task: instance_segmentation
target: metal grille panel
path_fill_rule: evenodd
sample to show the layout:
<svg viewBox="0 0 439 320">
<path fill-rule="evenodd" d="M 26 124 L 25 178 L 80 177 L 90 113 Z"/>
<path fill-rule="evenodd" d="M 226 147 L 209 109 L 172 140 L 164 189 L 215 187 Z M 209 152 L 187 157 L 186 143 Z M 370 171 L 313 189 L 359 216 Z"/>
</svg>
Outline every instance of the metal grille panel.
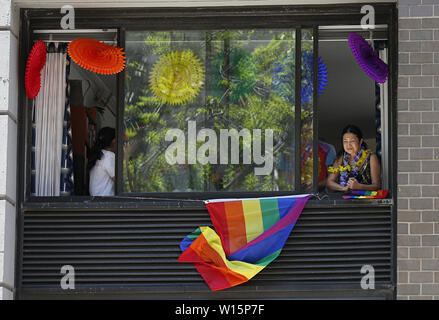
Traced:
<svg viewBox="0 0 439 320">
<path fill-rule="evenodd" d="M 75 283 L 77 288 L 119 288 L 120 292 L 133 288 L 147 288 L 151 290 L 211 292 L 192 264 L 177 263 L 177 259 L 180 253 L 179 242 L 198 226 L 212 225 L 206 209 L 192 210 L 162 210 L 152 211 L 126 210 L 118 212 L 108 210 L 94 211 L 28 211 L 24 213 L 23 248 L 21 279 L 21 289 L 60 289 L 61 271 L 62 265 L 72 265 L 75 269 Z M 347 284 L 360 286 L 362 265 L 372 265 L 375 270 L 376 284 L 391 285 L 392 256 L 391 251 L 391 206 L 314 207 L 306 206 L 290 236 L 280 256 L 249 282 L 240 286 L 240 290 L 249 291 L 275 287 L 284 288 L 289 286 L 318 284 L 339 285 Z"/>
</svg>

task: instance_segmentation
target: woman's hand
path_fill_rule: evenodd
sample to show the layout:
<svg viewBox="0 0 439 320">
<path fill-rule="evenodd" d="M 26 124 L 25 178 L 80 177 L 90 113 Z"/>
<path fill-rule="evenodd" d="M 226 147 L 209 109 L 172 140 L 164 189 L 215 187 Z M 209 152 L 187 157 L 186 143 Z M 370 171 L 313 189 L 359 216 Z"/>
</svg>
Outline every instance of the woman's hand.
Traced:
<svg viewBox="0 0 439 320">
<path fill-rule="evenodd" d="M 347 187 L 351 190 L 357 190 L 361 188 L 361 184 L 354 178 L 353 177 L 349 178 L 349 179 L 347 183 Z"/>
</svg>

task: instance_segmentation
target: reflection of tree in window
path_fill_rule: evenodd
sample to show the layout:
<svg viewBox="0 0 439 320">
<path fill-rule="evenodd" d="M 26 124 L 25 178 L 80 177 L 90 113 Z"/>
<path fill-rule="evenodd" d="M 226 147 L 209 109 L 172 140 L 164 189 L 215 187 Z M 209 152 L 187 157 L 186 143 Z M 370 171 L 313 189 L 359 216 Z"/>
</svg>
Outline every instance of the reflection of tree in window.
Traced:
<svg viewBox="0 0 439 320">
<path fill-rule="evenodd" d="M 126 130 L 126 146 L 124 160 L 124 190 L 130 192 L 214 191 L 222 190 L 229 191 L 238 190 L 249 191 L 294 190 L 294 185 L 282 175 L 282 158 L 284 153 L 290 153 L 294 141 L 292 132 L 294 127 L 294 104 L 284 99 L 272 89 L 273 73 L 276 64 L 294 50 L 294 30 L 282 31 L 254 30 L 204 31 L 128 32 L 127 49 L 126 101 L 124 118 Z M 255 164 L 242 164 L 243 139 L 240 139 L 240 164 L 221 164 L 217 163 L 176 165 L 168 165 L 164 155 L 168 144 L 163 137 L 170 128 L 178 128 L 187 133 L 189 119 L 197 121 L 197 128 L 213 128 L 219 138 L 221 129 L 244 129 L 274 129 L 274 169 L 270 174 L 257 177 L 254 173 Z M 204 66 L 206 71 L 205 84 L 198 96 L 186 103 L 176 106 L 161 103 L 153 94 L 148 84 L 148 76 L 152 67 L 163 55 L 176 50 L 192 50 Z M 198 147 L 205 142 L 197 142 Z"/>
</svg>

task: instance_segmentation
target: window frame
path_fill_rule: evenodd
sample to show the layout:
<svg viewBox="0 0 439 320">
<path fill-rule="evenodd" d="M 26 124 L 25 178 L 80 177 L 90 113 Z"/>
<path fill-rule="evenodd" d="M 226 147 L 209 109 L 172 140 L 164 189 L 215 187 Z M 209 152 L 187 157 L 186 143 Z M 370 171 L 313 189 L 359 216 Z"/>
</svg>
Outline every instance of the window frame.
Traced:
<svg viewBox="0 0 439 320">
<path fill-rule="evenodd" d="M 118 46 L 125 47 L 126 31 L 192 29 L 198 29 L 247 28 L 294 28 L 296 32 L 296 56 L 301 56 L 301 29 L 313 29 L 314 70 L 318 69 L 318 25 L 335 25 L 346 24 L 358 25 L 362 17 L 360 4 L 341 4 L 340 5 L 272 6 L 238 7 L 174 8 L 135 8 L 75 9 L 75 24 L 77 29 L 97 28 L 102 29 L 117 29 Z M 30 196 L 31 116 L 31 102 L 24 93 L 24 72 L 26 57 L 31 48 L 33 29 L 59 29 L 59 22 L 62 16 L 58 9 L 21 9 L 22 28 L 20 34 L 20 68 L 21 84 L 19 98 L 21 110 L 19 118 L 18 142 L 26 148 L 18 148 L 18 194 L 26 202 L 46 203 L 57 202 L 81 203 L 85 200 L 108 202 L 120 201 L 125 198 L 136 200 L 167 200 L 174 202 L 183 199 L 187 201 L 214 198 L 230 197 L 231 192 L 157 192 L 141 193 L 123 192 L 123 126 L 125 78 L 125 70 L 117 75 L 117 147 L 115 193 L 115 197 L 88 197 L 84 196 L 56 197 L 42 197 Z M 397 10 L 394 3 L 375 4 L 375 24 L 387 24 L 388 28 L 390 73 L 388 83 L 389 92 L 388 97 L 389 110 L 387 127 L 389 132 L 389 153 L 388 164 L 396 164 L 396 142 L 397 138 L 396 115 L 397 61 Z M 277 196 L 302 193 L 300 179 L 300 153 L 296 152 L 296 191 L 249 191 L 233 192 L 233 197 Z M 317 73 L 314 73 L 313 126 L 313 150 L 317 150 L 318 142 L 318 118 Z M 387 173 L 391 198 L 396 199 L 396 184 L 397 170 L 396 165 Z M 296 114 L 296 146 L 300 147 L 301 125 L 300 117 L 301 107 L 298 103 L 295 108 Z M 296 72 L 296 101 L 300 101 L 300 82 L 298 78 L 300 73 Z M 313 174 L 313 193 L 318 193 L 318 174 Z M 313 173 L 318 171 L 318 159 L 314 156 Z M 300 59 L 296 59 L 296 71 L 301 71 Z"/>
</svg>

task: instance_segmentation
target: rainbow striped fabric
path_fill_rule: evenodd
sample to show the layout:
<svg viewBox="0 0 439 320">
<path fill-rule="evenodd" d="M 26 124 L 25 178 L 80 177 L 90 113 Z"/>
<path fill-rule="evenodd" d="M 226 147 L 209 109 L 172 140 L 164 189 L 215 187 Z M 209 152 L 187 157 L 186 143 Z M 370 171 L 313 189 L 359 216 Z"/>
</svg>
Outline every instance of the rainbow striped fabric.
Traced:
<svg viewBox="0 0 439 320">
<path fill-rule="evenodd" d="M 352 199 L 371 198 L 386 198 L 387 194 L 388 194 L 388 190 L 367 191 L 356 190 L 353 190 L 350 195 L 344 196 L 343 195 L 343 199 Z"/>
<path fill-rule="evenodd" d="M 208 227 L 200 227 L 183 239 L 179 246 L 183 252 L 177 261 L 181 262 L 192 263 L 213 291 L 220 290 L 235 286 L 248 281 L 263 269 L 279 255 L 289 235 L 300 215 L 307 201 L 312 195 L 291 196 L 249 199 L 229 199 L 209 200 L 205 202 L 216 232 Z"/>
</svg>

